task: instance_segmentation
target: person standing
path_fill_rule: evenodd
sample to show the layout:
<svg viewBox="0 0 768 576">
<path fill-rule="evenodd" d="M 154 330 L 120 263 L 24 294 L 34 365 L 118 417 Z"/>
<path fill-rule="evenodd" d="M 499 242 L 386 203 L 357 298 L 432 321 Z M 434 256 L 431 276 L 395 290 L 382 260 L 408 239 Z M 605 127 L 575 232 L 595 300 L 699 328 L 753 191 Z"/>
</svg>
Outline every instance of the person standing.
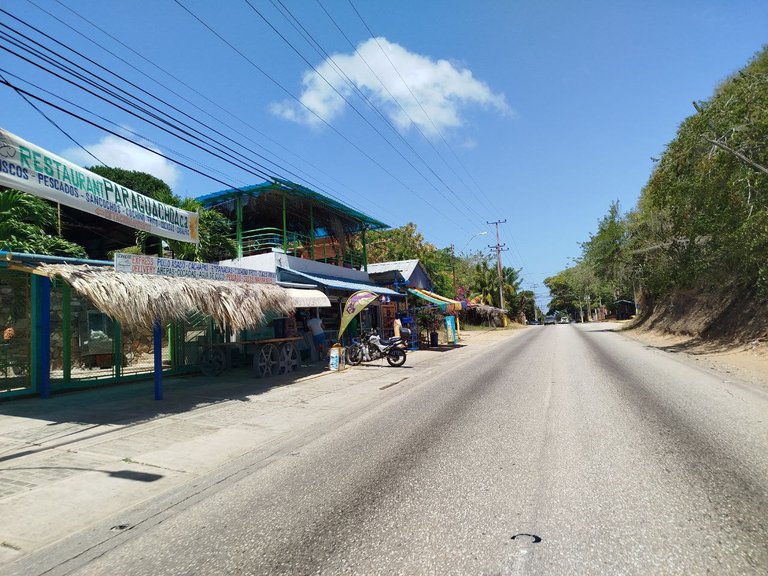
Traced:
<svg viewBox="0 0 768 576">
<path fill-rule="evenodd" d="M 321 360 L 325 358 L 325 347 L 326 337 L 322 323 L 318 312 L 315 317 L 311 318 L 307 321 L 307 325 L 312 334 L 314 344 L 317 350 L 319 357 Z"/>
</svg>

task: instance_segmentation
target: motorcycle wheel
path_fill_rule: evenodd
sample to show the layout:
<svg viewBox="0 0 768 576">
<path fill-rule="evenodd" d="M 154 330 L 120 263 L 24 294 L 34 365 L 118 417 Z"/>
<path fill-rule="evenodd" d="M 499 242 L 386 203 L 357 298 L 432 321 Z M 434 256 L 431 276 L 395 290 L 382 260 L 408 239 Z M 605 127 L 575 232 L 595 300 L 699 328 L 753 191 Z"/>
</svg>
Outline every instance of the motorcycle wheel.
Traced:
<svg viewBox="0 0 768 576">
<path fill-rule="evenodd" d="M 362 347 L 358 344 L 354 344 L 347 348 L 347 356 L 346 360 L 348 364 L 355 366 L 359 365 L 363 359 L 363 351 Z"/>
<path fill-rule="evenodd" d="M 405 351 L 399 348 L 392 348 L 388 353 L 386 358 L 388 363 L 393 367 L 397 367 L 401 366 L 405 363 L 406 359 L 406 355 Z"/>
</svg>

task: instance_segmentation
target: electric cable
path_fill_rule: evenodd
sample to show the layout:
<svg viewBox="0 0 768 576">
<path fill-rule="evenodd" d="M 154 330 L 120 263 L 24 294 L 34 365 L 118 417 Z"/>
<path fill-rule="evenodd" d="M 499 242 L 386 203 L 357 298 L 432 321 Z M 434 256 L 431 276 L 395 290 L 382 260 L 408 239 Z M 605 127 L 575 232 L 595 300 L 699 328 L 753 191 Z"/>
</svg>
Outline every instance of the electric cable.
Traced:
<svg viewBox="0 0 768 576">
<path fill-rule="evenodd" d="M 63 3 L 59 0 L 55 0 L 58 4 L 108 37 L 114 42 L 124 47 L 148 64 L 174 80 L 209 103 L 254 132 L 280 148 L 284 151 L 296 157 L 313 169 L 327 177 L 353 195 L 357 193 L 345 184 L 339 181 L 319 167 L 284 146 L 279 142 L 242 119 L 164 68 L 144 56 L 105 29 Z M 111 50 L 81 32 L 75 27 L 71 27 L 75 33 L 133 69 L 140 74 L 186 102 L 194 108 L 275 157 L 280 161 L 303 174 L 302 180 L 317 190 L 330 197 L 335 197 L 340 201 L 355 205 L 352 201 L 339 198 L 312 179 L 307 172 L 254 140 L 250 137 L 229 124 L 211 114 L 178 92 L 149 75 L 145 71 L 129 62 Z M 54 19 L 62 20 L 32 0 L 26 1 Z M 386 208 L 372 201 L 374 206 L 389 213 Z M 279 166 L 273 159 L 268 161 Z"/>
<path fill-rule="evenodd" d="M 415 171 L 439 194 L 448 202 L 450 201 L 424 174 L 413 162 L 409 159 L 375 126 L 370 121 L 358 108 L 354 106 L 350 100 L 345 96 L 307 59 L 300 52 L 258 9 L 254 7 L 250 0 L 243 0 L 290 48 L 315 72 L 315 74 L 320 78 L 377 134 Z M 422 160 L 430 171 L 450 190 L 459 201 L 462 199 L 436 174 L 422 158 Z M 407 145 L 410 146 L 394 128 L 390 123 L 390 126 Z M 411 150 L 418 155 L 412 147 Z"/>
<path fill-rule="evenodd" d="M 432 174 L 457 200 L 461 202 L 461 198 L 445 180 L 436 172 L 424 158 L 403 136 L 380 109 L 370 99 L 365 93 L 346 73 L 335 61 L 331 55 L 319 44 L 308 30 L 301 23 L 295 15 L 285 6 L 281 0 L 270 0 L 297 32 L 303 36 L 310 46 L 314 45 L 315 49 L 319 56 L 331 65 L 336 72 L 352 89 L 381 119 L 399 139 L 422 163 Z M 297 48 L 290 43 L 262 14 L 256 11 L 262 18 L 315 72 L 321 78 L 351 107 L 362 117 L 362 115 L 308 60 L 301 55 Z M 440 190 L 425 177 L 423 173 L 407 160 L 406 160 L 445 200 L 450 201 Z M 436 153 L 441 156 L 437 149 L 421 131 L 416 123 L 413 124 L 431 146 Z M 482 221 L 483 217 L 469 204 L 469 209 Z M 249 0 L 243 0 L 255 11 Z M 384 138 L 383 134 L 376 130 L 376 132 Z M 277 8 L 277 3 L 283 8 Z M 402 158 L 405 157 L 398 151 Z M 391 145 L 388 139 L 385 140 Z"/>
<path fill-rule="evenodd" d="M 21 98 L 51 124 L 56 128 L 67 138 L 77 146 L 96 160 L 100 164 L 107 165 L 85 147 L 51 118 L 47 115 L 22 92 L 8 82 L 3 74 L 6 70 L 0 69 L 0 79 L 13 89 L 17 94 Z"/>
<path fill-rule="evenodd" d="M 21 47 L 29 52 L 34 53 L 39 57 L 60 69 L 64 70 L 83 81 L 96 88 L 100 89 L 115 98 L 139 110 L 153 118 L 191 137 L 199 139 L 187 130 L 182 129 L 156 114 L 145 109 L 119 94 L 105 88 L 99 83 L 93 81 L 68 67 L 64 66 L 37 50 L 32 48 L 17 40 L 8 37 L 5 39 L 18 47 Z M 187 128 L 208 139 L 222 147 L 216 149 L 223 153 L 227 153 L 222 148 L 242 157 L 245 158 L 242 154 L 204 134 L 193 127 L 185 123 L 174 119 L 178 123 Z M 57 53 L 57 56 L 66 62 L 103 81 L 117 90 L 121 89 L 113 83 L 97 75 L 76 63 Z M 0 22 L 1 26 L 18 35 L 51 52 L 51 49 Z M 124 91 L 124 93 L 161 114 L 167 116 L 163 111 L 141 99 L 129 93 Z M 269 179 L 276 174 L 269 172 L 269 168 L 257 162 L 252 163 L 264 171 L 261 176 Z M 25 23 L 23 23 L 68 49 L 70 48 L 64 44 L 31 26 Z M 105 70 L 110 71 L 92 60 L 73 50 L 74 52 Z M 87 91 L 93 95 L 99 97 L 98 95 L 73 82 L 69 81 L 72 85 Z M 109 71 L 114 75 L 130 84 L 136 85 Z M 50 71 L 30 61 L 45 71 L 50 72 Z M 8 13 L 0 7 L 0 12 Z M 11 15 L 14 19 L 19 20 L 15 16 Z M 263 176 L 263 174 L 271 174 L 268 176 Z M 145 121 L 147 119 L 139 118 Z"/>
<path fill-rule="evenodd" d="M 351 47 L 354 53 L 366 66 L 386 92 L 390 98 L 410 121 L 412 126 L 415 128 L 436 154 L 449 169 L 461 182 L 468 190 L 469 187 L 464 180 L 453 168 L 429 137 L 428 137 L 400 101 L 389 89 L 375 70 L 360 52 L 338 23 L 323 5 L 320 0 L 316 0 L 319 6 Z M 461 163 L 460 160 L 426 111 L 417 99 L 417 102 L 446 147 L 449 148 L 458 162 Z M 486 220 L 470 204 L 469 209 L 482 221 Z M 372 33 L 358 13 L 358 16 L 366 27 L 371 35 L 373 40 L 375 39 Z M 406 87 L 408 86 L 395 67 L 395 72 L 397 72 Z M 377 41 L 380 50 L 384 51 L 381 46 Z M 390 61 L 390 65 L 394 68 L 394 64 Z"/>
<path fill-rule="evenodd" d="M 388 60 L 393 69 L 397 74 L 400 79 L 426 117 L 440 136 L 443 142 L 448 148 L 465 171 L 475 183 L 480 192 L 494 209 L 493 203 L 487 195 L 483 191 L 463 164 L 458 156 L 446 140 L 434 122 L 401 74 L 379 42 L 377 37 L 372 31 L 357 9 L 352 2 L 352 0 L 348 0 L 348 2 L 370 35 L 376 42 L 380 50 Z"/>
<path fill-rule="evenodd" d="M 2 68 L 0 68 L 1 72 L 37 89 L 51 97 L 56 98 L 65 103 L 110 124 L 160 148 L 161 147 L 184 159 L 194 163 L 200 167 L 236 181 L 238 180 L 217 169 L 200 162 L 170 147 L 161 144 L 127 127 L 121 125 L 58 94 L 52 92 L 40 86 Z M 101 164 L 105 165 L 107 164 L 97 158 L 86 148 L 80 145 L 83 150 L 93 157 Z M 240 185 L 247 186 L 248 184 L 243 181 L 239 181 Z M 32 102 L 30 104 L 37 109 Z"/>
<path fill-rule="evenodd" d="M 436 206 L 384 166 L 340 131 L 308 107 L 298 98 L 294 95 L 284 86 L 271 76 L 250 58 L 184 5 L 178 0 L 173 1 L 202 25 L 239 55 L 247 62 L 277 86 L 291 98 L 296 101 L 304 108 L 356 150 L 406 189 L 418 197 L 436 212 L 440 214 L 463 230 L 463 225 L 444 213 Z"/>
</svg>

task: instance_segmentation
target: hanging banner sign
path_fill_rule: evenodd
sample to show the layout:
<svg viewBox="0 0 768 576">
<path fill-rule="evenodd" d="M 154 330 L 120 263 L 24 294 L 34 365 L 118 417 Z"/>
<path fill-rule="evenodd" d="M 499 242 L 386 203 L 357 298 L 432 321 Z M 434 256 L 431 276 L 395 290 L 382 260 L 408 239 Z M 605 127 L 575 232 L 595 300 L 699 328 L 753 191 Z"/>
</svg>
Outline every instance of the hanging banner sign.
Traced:
<svg viewBox="0 0 768 576">
<path fill-rule="evenodd" d="M 193 243 L 199 243 L 198 230 L 199 215 L 160 202 L 117 184 L 30 143 L 0 128 L 0 186 L 16 189 L 161 237 Z"/>
<path fill-rule="evenodd" d="M 212 264 L 141 255 L 137 255 L 117 252 L 114 256 L 114 265 L 115 271 L 139 274 L 197 278 L 215 280 L 249 283 L 276 284 L 276 273 L 256 270 L 223 266 Z"/>
<path fill-rule="evenodd" d="M 341 336 L 347 327 L 351 320 L 370 304 L 380 297 L 378 294 L 368 291 L 357 291 L 348 298 L 344 306 L 338 335 L 338 339 L 341 339 Z"/>
</svg>

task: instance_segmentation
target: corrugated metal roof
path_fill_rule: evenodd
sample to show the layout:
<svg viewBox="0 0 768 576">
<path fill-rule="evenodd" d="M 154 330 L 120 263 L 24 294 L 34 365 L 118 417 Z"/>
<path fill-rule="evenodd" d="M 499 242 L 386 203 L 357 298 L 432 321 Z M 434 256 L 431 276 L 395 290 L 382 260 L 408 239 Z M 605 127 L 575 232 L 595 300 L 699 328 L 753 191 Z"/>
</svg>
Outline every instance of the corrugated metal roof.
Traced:
<svg viewBox="0 0 768 576">
<path fill-rule="evenodd" d="M 302 272 L 280 268 L 280 278 L 295 276 L 307 279 L 330 288 L 350 291 L 367 290 L 378 294 L 390 296 L 404 296 L 393 290 L 372 284 L 353 281 L 348 279 L 310 274 Z"/>
<path fill-rule="evenodd" d="M 374 263 L 369 263 L 367 267 L 368 273 L 381 273 L 393 271 L 400 271 L 405 278 L 410 277 L 419 263 L 419 259 L 410 259 L 408 260 Z"/>
<path fill-rule="evenodd" d="M 320 193 L 298 184 L 285 180 L 276 178 L 274 182 L 266 182 L 259 184 L 223 190 L 195 198 L 207 208 L 223 201 L 241 196 L 249 196 L 256 197 L 276 190 L 285 191 L 290 195 L 315 201 L 327 209 L 336 211 L 351 219 L 367 225 L 372 230 L 390 228 L 386 224 Z"/>
</svg>

